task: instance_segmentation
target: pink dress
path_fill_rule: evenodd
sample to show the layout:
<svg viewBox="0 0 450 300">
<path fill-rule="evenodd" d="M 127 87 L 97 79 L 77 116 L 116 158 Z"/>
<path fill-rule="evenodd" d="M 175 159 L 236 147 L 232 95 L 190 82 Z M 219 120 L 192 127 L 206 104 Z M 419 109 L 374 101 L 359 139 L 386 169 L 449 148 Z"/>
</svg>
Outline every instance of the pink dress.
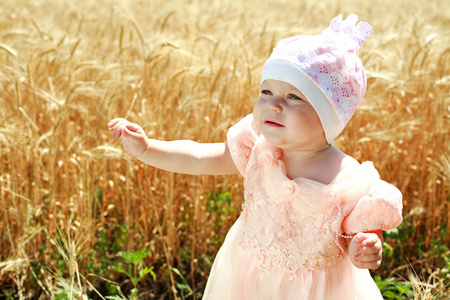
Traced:
<svg viewBox="0 0 450 300">
<path fill-rule="evenodd" d="M 362 270 L 354 267 L 347 254 L 347 248 L 342 233 L 351 234 L 363 231 L 394 228 L 401 223 L 402 197 L 398 189 L 380 179 L 371 162 L 366 162 L 353 169 L 345 169 L 328 185 L 304 178 L 289 179 L 286 174 L 283 162 L 279 159 L 280 149 L 270 144 L 253 128 L 253 116 L 249 115 L 231 128 L 228 133 L 228 144 L 233 159 L 240 173 L 244 176 L 245 202 L 241 215 L 229 231 L 225 240 L 215 259 L 204 294 L 203 300 L 255 300 L 346 299 L 383 299 L 368 270 Z"/>
</svg>

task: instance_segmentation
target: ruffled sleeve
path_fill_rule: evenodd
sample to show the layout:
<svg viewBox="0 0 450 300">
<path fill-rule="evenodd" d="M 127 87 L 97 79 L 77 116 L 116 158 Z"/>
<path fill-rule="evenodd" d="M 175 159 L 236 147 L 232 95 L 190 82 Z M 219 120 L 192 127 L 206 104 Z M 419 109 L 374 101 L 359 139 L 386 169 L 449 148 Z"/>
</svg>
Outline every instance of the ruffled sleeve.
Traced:
<svg viewBox="0 0 450 300">
<path fill-rule="evenodd" d="M 402 193 L 395 187 L 380 179 L 379 175 L 371 162 L 364 162 L 361 166 L 365 168 L 371 178 L 371 183 L 367 193 L 355 202 L 347 203 L 344 209 L 346 216 L 343 221 L 342 226 L 342 230 L 348 234 L 354 234 L 360 232 L 376 230 L 388 230 L 397 227 L 402 221 Z"/>
<path fill-rule="evenodd" d="M 241 175 L 245 175 L 245 171 L 251 152 L 256 141 L 260 134 L 259 134 L 254 126 L 253 121 L 253 116 L 254 115 L 250 114 L 229 129 L 227 135 L 227 143 L 233 160 L 235 164 Z"/>
</svg>

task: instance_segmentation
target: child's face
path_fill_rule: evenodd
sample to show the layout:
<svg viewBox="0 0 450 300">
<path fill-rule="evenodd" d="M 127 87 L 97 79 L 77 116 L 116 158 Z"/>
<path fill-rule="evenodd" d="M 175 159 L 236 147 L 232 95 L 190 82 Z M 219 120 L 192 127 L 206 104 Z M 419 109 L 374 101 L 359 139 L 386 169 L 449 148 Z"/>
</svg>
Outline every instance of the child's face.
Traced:
<svg viewBox="0 0 450 300">
<path fill-rule="evenodd" d="M 315 150 L 327 145 L 327 143 L 319 117 L 314 109 L 303 94 L 291 84 L 282 81 L 267 79 L 260 85 L 260 95 L 257 102 L 254 107 L 253 114 L 255 126 L 268 142 L 284 150 Z"/>
</svg>

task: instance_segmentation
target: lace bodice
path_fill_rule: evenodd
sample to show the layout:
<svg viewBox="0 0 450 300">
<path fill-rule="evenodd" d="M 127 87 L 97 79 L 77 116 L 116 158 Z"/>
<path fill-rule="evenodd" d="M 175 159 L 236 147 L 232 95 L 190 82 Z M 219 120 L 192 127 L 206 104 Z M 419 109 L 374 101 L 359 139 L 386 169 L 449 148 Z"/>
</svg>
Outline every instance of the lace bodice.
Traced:
<svg viewBox="0 0 450 300">
<path fill-rule="evenodd" d="M 241 248 L 254 252 L 258 259 L 258 266 L 265 271 L 275 265 L 285 269 L 290 278 L 294 278 L 299 269 L 316 270 L 330 268 L 344 258 L 347 251 L 342 233 L 351 234 L 364 231 L 395 228 L 401 221 L 401 193 L 393 186 L 382 181 L 370 162 L 363 163 L 357 168 L 344 170 L 328 186 L 305 178 L 288 179 L 284 165 L 280 158 L 280 150 L 266 141 L 253 127 L 252 114 L 228 130 L 228 145 L 235 164 L 244 177 L 245 203 L 240 218 L 243 224 L 239 242 Z"/>
</svg>

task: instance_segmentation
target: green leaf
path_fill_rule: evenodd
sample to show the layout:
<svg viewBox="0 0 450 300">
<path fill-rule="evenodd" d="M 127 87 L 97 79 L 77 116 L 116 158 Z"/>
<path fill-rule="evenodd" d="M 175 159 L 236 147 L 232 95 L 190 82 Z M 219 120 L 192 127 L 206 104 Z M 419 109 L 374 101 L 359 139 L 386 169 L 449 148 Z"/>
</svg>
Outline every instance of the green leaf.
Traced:
<svg viewBox="0 0 450 300">
<path fill-rule="evenodd" d="M 121 265 L 115 265 L 113 266 L 113 270 L 114 270 L 121 273 L 125 274 L 129 277 L 131 277 L 131 272 L 128 271 L 124 269 L 125 268 Z"/>
<path fill-rule="evenodd" d="M 5 299 L 8 300 L 13 299 L 13 296 L 16 292 L 16 290 L 4 290 L 3 288 L 4 295 L 5 293 L 7 298 Z"/>
<path fill-rule="evenodd" d="M 130 277 L 132 283 L 134 287 L 138 287 L 137 286 L 139 279 L 140 278 Z"/>
<path fill-rule="evenodd" d="M 141 261 L 148 256 L 149 251 L 144 247 L 144 248 L 134 253 L 133 257 L 134 259 L 134 264 L 136 265 Z"/>
<path fill-rule="evenodd" d="M 122 258 L 128 263 L 132 263 L 132 261 L 133 261 L 130 253 L 129 252 L 121 251 L 117 253 L 117 256 Z"/>
<path fill-rule="evenodd" d="M 135 252 L 131 251 L 132 252 L 120 251 L 117 255 L 118 257 L 122 257 L 127 263 L 131 263 L 135 265 L 135 266 L 146 257 L 147 257 L 149 252 L 144 246 L 144 248 L 140 250 Z"/>
<path fill-rule="evenodd" d="M 184 291 L 186 290 L 191 291 L 191 289 L 189 285 L 188 284 L 176 283 L 176 286 L 179 290 Z"/>
<path fill-rule="evenodd" d="M 387 299 L 401 299 L 401 296 L 397 295 L 399 294 L 394 294 L 394 293 L 390 291 L 387 291 L 383 293 L 384 298 Z"/>
<path fill-rule="evenodd" d="M 154 267 L 145 267 L 145 268 L 140 270 L 139 273 L 139 278 L 143 278 L 145 275 L 150 274 L 152 275 L 154 281 L 156 281 L 156 275 L 153 270 Z"/>
<path fill-rule="evenodd" d="M 181 286 L 184 288 L 182 289 L 186 289 L 191 293 L 193 292 L 186 279 L 185 278 L 177 268 L 172 268 L 172 271 L 178 275 L 183 281 L 184 282 Z"/>
</svg>

